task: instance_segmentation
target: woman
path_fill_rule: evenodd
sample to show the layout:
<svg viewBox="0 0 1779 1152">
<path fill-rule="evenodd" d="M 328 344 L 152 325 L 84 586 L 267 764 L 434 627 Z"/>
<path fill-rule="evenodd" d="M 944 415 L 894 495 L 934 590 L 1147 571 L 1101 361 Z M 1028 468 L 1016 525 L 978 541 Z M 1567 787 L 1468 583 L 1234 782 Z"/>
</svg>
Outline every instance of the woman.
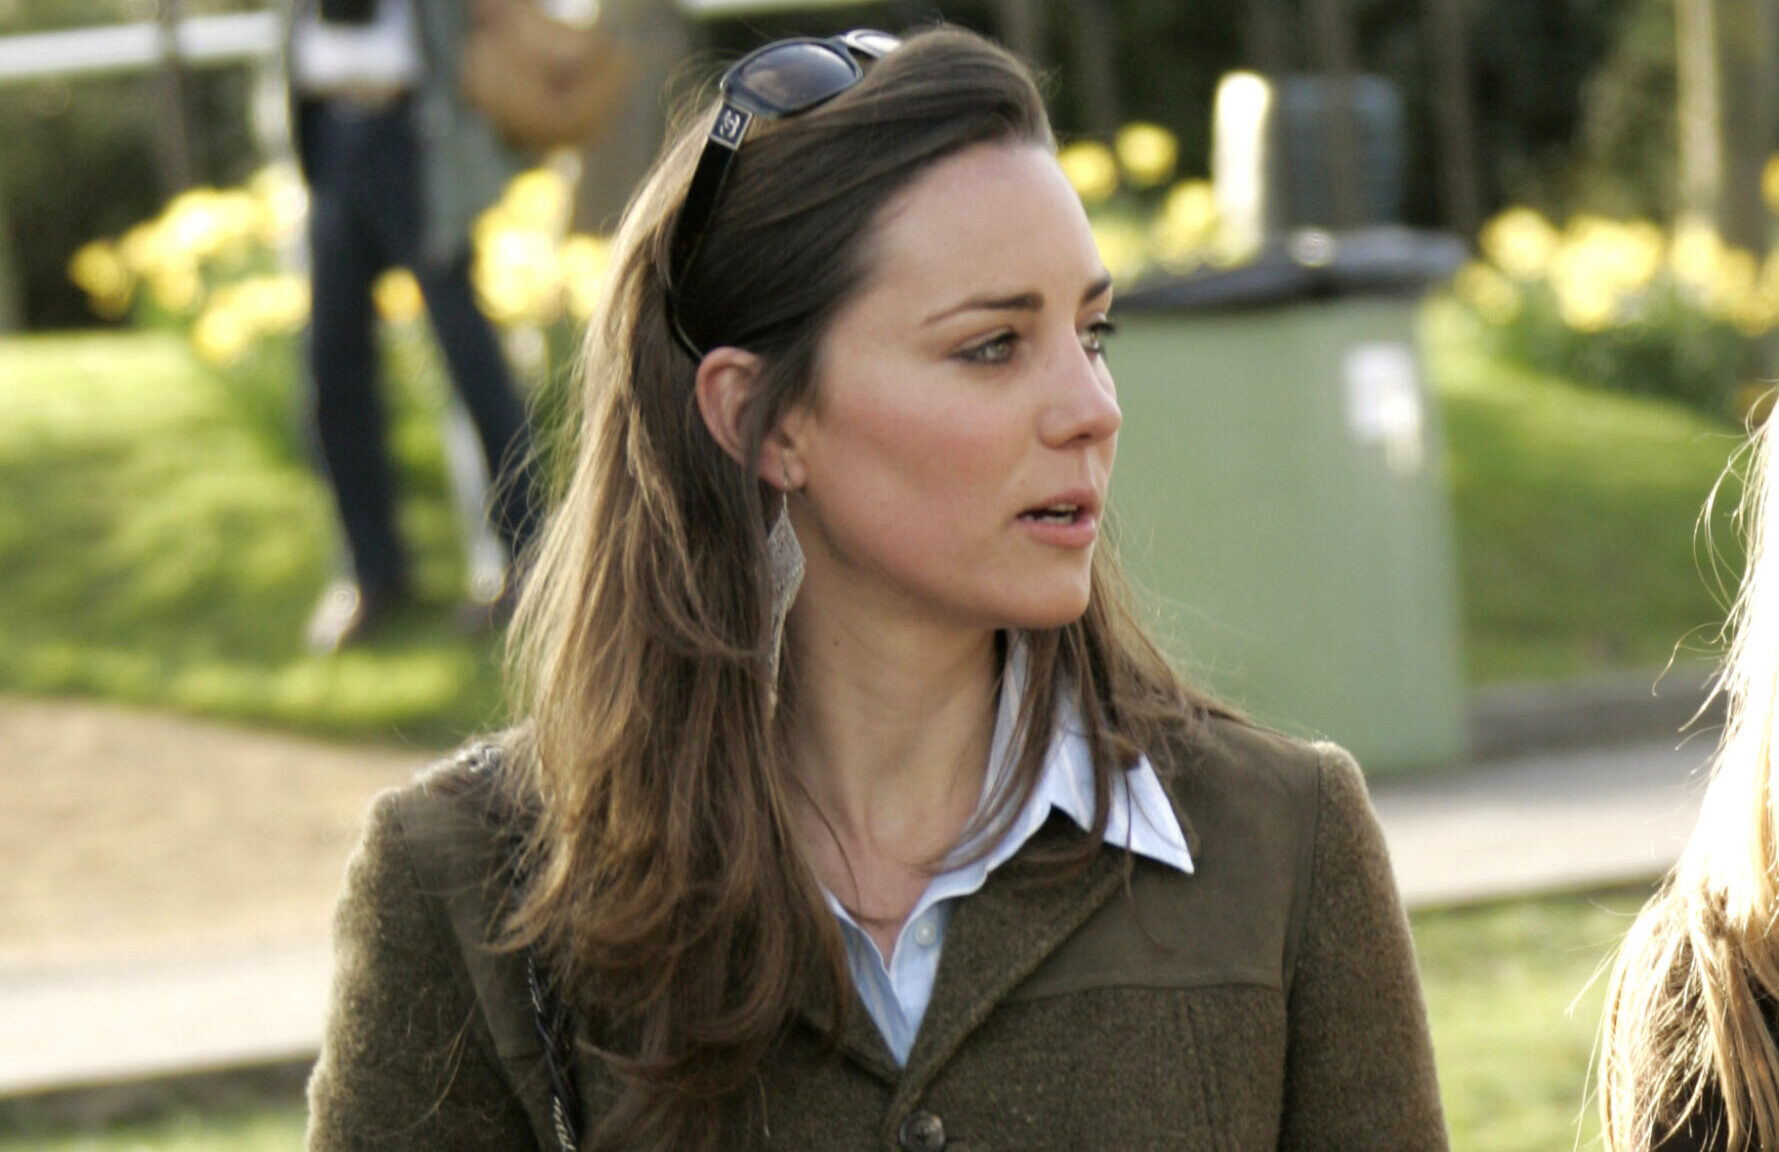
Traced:
<svg viewBox="0 0 1779 1152">
<path fill-rule="evenodd" d="M 1774 788 L 1774 736 L 1779 717 L 1779 554 L 1771 550 L 1779 490 L 1772 421 L 1753 435 L 1741 511 L 1748 549 L 1745 573 L 1726 630 L 1733 639 L 1716 689 L 1726 695 L 1727 715 L 1697 824 L 1676 868 L 1633 925 L 1612 974 L 1603 1025 L 1600 1092 L 1607 1146 L 1614 1151 L 1779 1148 L 1779 1051 L 1774 1044 L 1779 1010 L 1779 833 L 1779 792 Z"/>
<path fill-rule="evenodd" d="M 769 45 L 729 70 L 720 103 L 672 143 L 618 230 L 603 307 L 589 333 L 576 457 L 519 609 L 516 672 L 520 728 L 375 806 L 337 920 L 339 963 L 333 1016 L 312 1086 L 311 1147 L 727 1149 L 1440 1148 L 1444 1135 L 1410 943 L 1377 827 L 1350 757 L 1252 728 L 1182 686 L 1136 624 L 1099 531 L 1120 418 L 1104 353 L 1112 290 L 1026 69 L 980 37 L 933 29 L 901 43 L 879 33 Z"/>
</svg>

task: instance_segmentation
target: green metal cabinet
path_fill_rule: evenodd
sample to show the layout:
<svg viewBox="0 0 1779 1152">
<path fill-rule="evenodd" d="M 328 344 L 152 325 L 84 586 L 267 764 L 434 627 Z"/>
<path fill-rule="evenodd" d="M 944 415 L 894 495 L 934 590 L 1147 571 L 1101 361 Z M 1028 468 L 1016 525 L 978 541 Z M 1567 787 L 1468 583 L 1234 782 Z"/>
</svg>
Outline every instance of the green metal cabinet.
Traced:
<svg viewBox="0 0 1779 1152">
<path fill-rule="evenodd" d="M 1112 520 L 1129 573 L 1159 602 L 1163 640 L 1188 674 L 1249 714 L 1297 734 L 1330 738 L 1350 748 L 1371 774 L 1435 768 L 1464 759 L 1467 737 L 1453 549 L 1438 413 L 1421 369 L 1415 324 L 1429 263 L 1423 258 L 1386 277 L 1342 275 L 1337 265 L 1248 271 L 1246 281 L 1146 293 L 1120 308 L 1120 329 L 1110 355 L 1124 417 L 1112 487 Z"/>
</svg>

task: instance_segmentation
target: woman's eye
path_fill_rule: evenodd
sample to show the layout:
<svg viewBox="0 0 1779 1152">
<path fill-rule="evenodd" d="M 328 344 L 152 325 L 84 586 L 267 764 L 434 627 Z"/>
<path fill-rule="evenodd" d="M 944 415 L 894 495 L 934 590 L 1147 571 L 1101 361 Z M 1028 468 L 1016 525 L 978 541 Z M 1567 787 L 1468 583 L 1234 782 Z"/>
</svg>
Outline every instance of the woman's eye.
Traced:
<svg viewBox="0 0 1779 1152">
<path fill-rule="evenodd" d="M 967 348 L 960 353 L 960 357 L 969 362 L 985 364 L 998 364 L 1007 362 L 1011 358 L 1017 342 L 1016 334 L 1007 332 Z"/>
<path fill-rule="evenodd" d="M 1100 320 L 1089 325 L 1081 334 L 1081 342 L 1084 349 L 1090 354 L 1096 356 L 1103 356 L 1106 351 L 1106 341 L 1117 332 L 1116 324 L 1108 320 Z"/>
</svg>

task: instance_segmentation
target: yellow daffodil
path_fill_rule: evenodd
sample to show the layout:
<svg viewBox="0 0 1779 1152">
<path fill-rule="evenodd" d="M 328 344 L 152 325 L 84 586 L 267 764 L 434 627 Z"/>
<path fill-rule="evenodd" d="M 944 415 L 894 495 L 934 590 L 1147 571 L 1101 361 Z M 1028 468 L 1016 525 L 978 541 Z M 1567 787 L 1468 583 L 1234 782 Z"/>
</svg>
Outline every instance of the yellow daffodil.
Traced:
<svg viewBox="0 0 1779 1152">
<path fill-rule="evenodd" d="M 103 240 L 95 240 L 81 246 L 69 260 L 69 277 L 86 293 L 95 313 L 106 319 L 117 319 L 124 315 L 134 294 L 134 279 L 114 244 Z"/>
<path fill-rule="evenodd" d="M 168 312 L 178 315 L 190 314 L 201 302 L 203 295 L 202 279 L 196 266 L 186 261 L 174 259 L 159 263 L 146 274 L 146 281 L 150 295 L 158 306 Z"/>
<path fill-rule="evenodd" d="M 1125 180 L 1131 187 L 1140 190 L 1159 186 L 1172 178 L 1178 155 L 1178 142 L 1172 133 L 1159 125 L 1142 122 L 1133 122 L 1119 129 L 1114 138 L 1114 151 Z"/>
<path fill-rule="evenodd" d="M 1769 325 L 1758 292 L 1759 265 L 1752 253 L 1740 248 L 1724 247 L 1707 301 L 1708 310 L 1716 317 L 1727 320 L 1746 336 L 1753 337 L 1762 334 Z"/>
<path fill-rule="evenodd" d="M 148 276 L 161 262 L 166 248 L 160 228 L 156 222 L 150 221 L 135 225 L 125 232 L 118 242 L 118 251 L 126 267 L 137 277 Z"/>
<path fill-rule="evenodd" d="M 568 183 L 560 174 L 549 168 L 535 168 L 521 173 L 511 181 L 501 197 L 498 210 L 509 217 L 514 227 L 536 229 L 549 233 L 558 233 L 565 228 L 572 205 Z"/>
<path fill-rule="evenodd" d="M 307 319 L 310 301 L 308 281 L 290 274 L 267 274 L 248 278 L 219 289 L 213 296 L 212 307 L 231 309 L 258 333 L 291 333 L 299 330 Z"/>
<path fill-rule="evenodd" d="M 1559 249 L 1552 257 L 1552 264 L 1578 264 L 1577 274 L 1600 277 L 1622 292 L 1638 291 L 1647 286 L 1660 270 L 1663 248 L 1659 230 L 1640 222 L 1629 224 L 1620 221 L 1584 214 L 1573 219 L 1563 233 Z"/>
<path fill-rule="evenodd" d="M 1149 255 L 1146 230 L 1136 221 L 1121 216 L 1090 221 L 1100 256 L 1110 274 L 1117 280 L 1133 281 L 1147 264 Z"/>
<path fill-rule="evenodd" d="M 1057 159 L 1069 181 L 1085 205 L 1091 206 L 1103 203 L 1116 192 L 1118 185 L 1118 165 L 1112 150 L 1097 141 L 1081 141 L 1067 146 L 1059 151 Z"/>
<path fill-rule="evenodd" d="M 226 366 L 241 358 L 251 346 L 257 334 L 251 324 L 234 307 L 214 306 L 205 310 L 194 323 L 191 336 L 194 349 L 203 361 L 213 366 Z"/>
<path fill-rule="evenodd" d="M 424 310 L 424 300 L 417 281 L 407 269 L 392 269 L 379 277 L 373 287 L 373 297 L 378 314 L 387 322 L 399 325 L 411 323 L 418 319 Z"/>
<path fill-rule="evenodd" d="M 1560 317 L 1567 326 L 1577 332 L 1587 334 L 1599 333 L 1611 327 L 1618 314 L 1620 298 L 1614 286 L 1602 280 L 1583 276 L 1568 278 L 1554 279 L 1551 285 L 1556 295 Z"/>
<path fill-rule="evenodd" d="M 214 188 L 200 187 L 178 195 L 162 214 L 161 223 L 169 245 L 184 259 L 201 265 L 222 255 L 237 253 L 253 240 L 257 214 L 252 197 L 243 191 L 220 191 Z"/>
<path fill-rule="evenodd" d="M 1517 280 L 1530 281 L 1540 277 L 1559 243 L 1558 232 L 1543 215 L 1531 209 L 1516 206 L 1503 212 L 1488 222 L 1480 232 L 1479 242 L 1482 253 L 1507 275 Z"/>
<path fill-rule="evenodd" d="M 1217 242 L 1219 219 L 1213 186 L 1206 180 L 1185 180 L 1176 183 L 1168 192 L 1162 207 L 1151 228 L 1150 242 L 1155 259 L 1165 268 L 1176 273 L 1186 272 L 1208 261 Z"/>
<path fill-rule="evenodd" d="M 1708 293 L 1722 258 L 1724 244 L 1712 224 L 1699 217 L 1684 217 L 1676 226 L 1669 258 L 1670 267 L 1676 279 L 1681 285 L 1698 293 Z"/>
<path fill-rule="evenodd" d="M 551 324 L 561 315 L 562 270 L 555 242 L 551 236 L 535 231 L 513 229 L 485 234 L 471 274 L 481 302 L 494 321 L 502 326 Z"/>
<path fill-rule="evenodd" d="M 602 287 L 609 253 L 609 246 L 604 238 L 587 234 L 571 234 L 564 242 L 561 254 L 561 272 L 568 310 L 577 321 L 584 322 L 593 314 Z"/>
<path fill-rule="evenodd" d="M 275 250 L 281 250 L 299 239 L 307 217 L 308 205 L 307 188 L 294 164 L 287 163 L 266 165 L 249 180 L 248 190 L 256 206 L 256 238 L 262 244 Z"/>
<path fill-rule="evenodd" d="M 1768 158 L 1762 169 L 1761 186 L 1763 200 L 1769 212 L 1779 215 L 1779 154 Z"/>
</svg>

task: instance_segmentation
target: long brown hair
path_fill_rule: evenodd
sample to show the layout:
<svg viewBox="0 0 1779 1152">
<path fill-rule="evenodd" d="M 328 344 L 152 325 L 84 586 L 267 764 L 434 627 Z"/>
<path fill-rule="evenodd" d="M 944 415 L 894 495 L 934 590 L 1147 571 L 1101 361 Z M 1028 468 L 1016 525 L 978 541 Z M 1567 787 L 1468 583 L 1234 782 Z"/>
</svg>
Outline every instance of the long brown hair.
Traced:
<svg viewBox="0 0 1779 1152">
<path fill-rule="evenodd" d="M 862 83 L 817 109 L 758 128 L 740 151 L 701 249 L 680 288 L 685 326 L 694 342 L 747 347 L 768 366 L 743 419 L 747 465 L 737 465 L 710 437 L 693 398 L 696 363 L 670 336 L 665 275 L 673 227 L 714 106 L 677 132 L 616 232 L 603 296 L 584 345 L 578 435 L 515 622 L 510 659 L 519 726 L 509 738 L 507 780 L 525 820 L 525 886 L 509 925 L 511 942 L 537 947 L 623 1089 L 599 1119 L 592 1145 L 680 1152 L 718 1147 L 730 1104 L 746 1105 L 745 1088 L 813 981 L 826 986 L 835 1030 L 850 993 L 841 939 L 798 841 L 782 734 L 771 703 L 764 502 L 754 471 L 766 429 L 811 392 L 817 348 L 830 319 L 867 275 L 873 223 L 888 200 L 934 163 L 980 141 L 1052 142 L 1041 98 L 1025 66 L 985 40 L 960 30 L 927 29 L 870 68 Z M 1197 704 L 1138 626 L 1109 546 L 1096 551 L 1090 607 L 1077 623 L 1027 637 L 1031 676 L 1010 813 L 1032 790 L 1048 744 L 1059 690 L 1074 691 L 1092 749 L 1102 823 L 1114 777 L 1142 752 L 1160 760 Z M 1085 864 L 1099 845 L 1084 839 L 1058 867 Z M 795 668 L 785 669 L 783 687 L 794 705 Z"/>
<path fill-rule="evenodd" d="M 1612 975 L 1602 1027 L 1600 1095 L 1606 1145 L 1615 1152 L 1645 1152 L 1686 1124 L 1724 1123 L 1729 1148 L 1779 1148 L 1779 1051 L 1767 1020 L 1779 1007 L 1779 795 L 1773 771 L 1779 712 L 1779 511 L 1779 433 L 1770 419 L 1751 439 L 1740 513 L 1747 563 L 1728 622 L 1729 652 L 1715 689 L 1727 697 L 1726 719 L 1697 824 L 1674 872 L 1632 925 Z"/>
</svg>

